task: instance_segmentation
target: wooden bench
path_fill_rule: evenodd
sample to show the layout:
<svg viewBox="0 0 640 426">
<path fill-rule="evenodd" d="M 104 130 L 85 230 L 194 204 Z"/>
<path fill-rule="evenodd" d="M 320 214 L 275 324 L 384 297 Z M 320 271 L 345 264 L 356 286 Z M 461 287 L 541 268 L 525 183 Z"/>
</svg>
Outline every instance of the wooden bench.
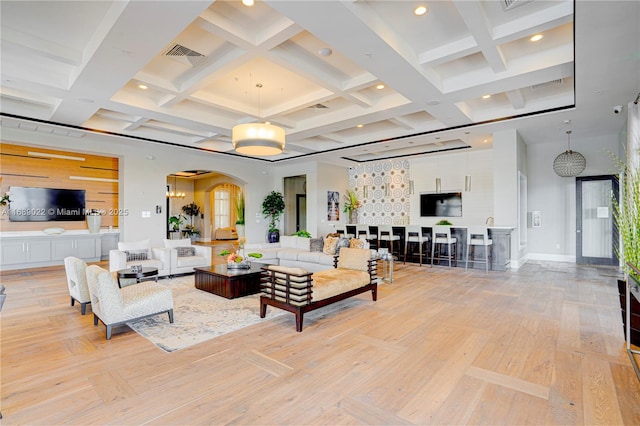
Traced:
<svg viewBox="0 0 640 426">
<path fill-rule="evenodd" d="M 370 249 L 342 248 L 334 260 L 334 269 L 311 273 L 300 268 L 271 265 L 263 267 L 261 279 L 260 316 L 264 319 L 268 305 L 294 313 L 296 317 L 296 332 L 302 332 L 303 314 L 364 292 L 371 291 L 373 301 L 377 301 L 377 283 L 376 260 L 371 258 Z"/>
</svg>

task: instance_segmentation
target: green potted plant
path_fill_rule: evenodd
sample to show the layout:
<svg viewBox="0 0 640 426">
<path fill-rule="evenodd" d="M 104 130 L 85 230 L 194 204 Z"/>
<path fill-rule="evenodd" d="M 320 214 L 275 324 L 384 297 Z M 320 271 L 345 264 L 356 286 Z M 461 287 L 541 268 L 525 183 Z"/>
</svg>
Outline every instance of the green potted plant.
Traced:
<svg viewBox="0 0 640 426">
<path fill-rule="evenodd" d="M 300 230 L 296 232 L 291 235 L 305 238 L 311 238 L 311 234 L 308 231 L 304 230 Z"/>
<path fill-rule="evenodd" d="M 179 231 L 180 227 L 184 222 L 184 217 L 181 215 L 174 215 L 169 218 L 169 223 L 172 228 L 173 231 Z"/>
<path fill-rule="evenodd" d="M 436 223 L 436 225 L 448 226 L 452 226 L 453 224 L 449 220 L 443 219 Z"/>
<path fill-rule="evenodd" d="M 273 243 L 279 241 L 279 230 L 277 227 L 277 223 L 285 208 L 284 196 L 279 192 L 273 191 L 266 196 L 262 204 L 262 214 L 269 219 L 268 238 L 268 242 Z"/>
<path fill-rule="evenodd" d="M 193 218 L 199 216 L 201 212 L 201 211 L 200 207 L 194 202 L 190 202 L 192 203 L 185 205 L 182 207 L 182 211 L 186 216 L 190 217 L 190 224 L 193 225 Z"/>
<path fill-rule="evenodd" d="M 235 223 L 236 227 L 236 231 L 239 238 L 243 237 L 245 234 L 245 201 L 243 193 L 239 191 L 236 201 L 235 205 L 236 213 L 236 221 Z"/>
<path fill-rule="evenodd" d="M 625 329 L 625 339 L 626 337 L 626 302 L 627 284 L 632 295 L 630 298 L 631 328 L 630 344 L 640 345 L 640 329 L 636 329 L 633 325 L 640 316 L 640 274 L 636 271 L 640 269 L 640 170 L 633 168 L 630 161 L 625 163 L 616 157 L 615 160 L 617 164 L 620 181 L 620 200 L 615 195 L 612 200 L 613 212 L 621 242 L 621 246 L 617 252 L 627 279 L 629 283 L 625 280 L 618 280 L 618 284 L 623 322 Z"/>
</svg>

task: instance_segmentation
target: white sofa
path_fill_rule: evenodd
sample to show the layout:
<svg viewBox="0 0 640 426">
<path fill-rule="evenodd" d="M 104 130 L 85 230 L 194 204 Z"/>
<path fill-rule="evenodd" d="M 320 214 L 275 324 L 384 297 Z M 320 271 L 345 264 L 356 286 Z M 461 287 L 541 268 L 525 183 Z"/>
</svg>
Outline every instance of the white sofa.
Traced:
<svg viewBox="0 0 640 426">
<path fill-rule="evenodd" d="M 192 245 L 190 239 L 184 239 L 174 240 L 164 239 L 164 247 L 170 251 L 170 275 L 193 273 L 195 267 L 207 267 L 211 266 L 212 260 L 212 249 L 210 246 L 196 245 Z M 186 248 L 191 248 L 191 253 L 187 250 L 180 250 Z"/>
<path fill-rule="evenodd" d="M 111 272 L 130 268 L 133 265 L 141 265 L 144 267 L 153 267 L 158 268 L 158 276 L 166 276 L 171 275 L 171 251 L 167 248 L 152 248 L 149 240 L 143 240 L 132 242 L 118 242 L 118 249 L 112 249 L 109 253 L 109 271 Z"/>
<path fill-rule="evenodd" d="M 310 247 L 311 239 L 309 238 L 294 236 L 280 236 L 280 243 L 245 244 L 245 254 L 255 253 L 259 253 L 263 255 L 258 261 L 263 263 L 272 264 L 283 266 L 298 267 L 310 272 L 317 272 L 334 268 L 334 256 L 318 251 L 311 251 Z M 369 247 L 365 241 L 365 248 Z"/>
</svg>

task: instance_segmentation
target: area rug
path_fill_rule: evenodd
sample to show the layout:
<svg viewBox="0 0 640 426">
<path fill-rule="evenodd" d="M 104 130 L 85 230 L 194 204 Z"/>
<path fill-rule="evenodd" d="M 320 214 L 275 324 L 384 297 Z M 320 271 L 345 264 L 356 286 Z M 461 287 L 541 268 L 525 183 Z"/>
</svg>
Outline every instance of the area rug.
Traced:
<svg viewBox="0 0 640 426">
<path fill-rule="evenodd" d="M 267 321 L 287 313 L 281 310 L 269 309 L 265 318 L 259 318 L 259 294 L 233 299 L 228 299 L 196 289 L 194 283 L 194 275 L 170 279 L 160 279 L 158 283 L 171 289 L 174 297 L 174 324 L 169 323 L 168 315 L 158 315 L 140 320 L 126 323 L 128 326 L 166 352 L 171 352 L 189 347 L 231 332 L 260 322 Z"/>
</svg>

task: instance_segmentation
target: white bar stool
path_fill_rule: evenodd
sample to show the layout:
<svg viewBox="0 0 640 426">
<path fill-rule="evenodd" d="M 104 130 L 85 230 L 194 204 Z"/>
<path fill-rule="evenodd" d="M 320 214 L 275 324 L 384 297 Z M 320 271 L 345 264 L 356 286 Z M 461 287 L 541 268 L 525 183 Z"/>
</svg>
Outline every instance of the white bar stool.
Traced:
<svg viewBox="0 0 640 426">
<path fill-rule="evenodd" d="M 473 249 L 473 256 L 472 263 L 485 263 L 485 271 L 488 273 L 490 261 L 492 259 L 492 255 L 491 251 L 492 241 L 488 236 L 488 231 L 487 227 L 479 226 L 469 226 L 467 229 L 467 247 L 466 252 L 465 270 L 467 270 L 470 254 Z M 484 262 L 475 260 L 475 246 L 483 246 L 485 258 Z"/>
<path fill-rule="evenodd" d="M 434 225 L 432 228 L 432 239 L 431 266 L 433 266 L 435 251 L 438 250 L 438 259 L 441 259 L 439 251 L 443 243 L 447 246 L 447 256 L 449 263 L 449 268 L 451 268 L 452 258 L 456 261 L 456 255 L 457 239 L 451 236 L 451 227 L 443 225 Z"/>
<path fill-rule="evenodd" d="M 382 242 L 385 241 L 388 243 L 390 253 L 393 254 L 394 250 L 393 251 L 394 241 L 397 241 L 399 245 L 400 236 L 393 234 L 392 227 L 391 225 L 379 225 L 378 228 L 378 241 L 379 247 L 382 246 Z M 398 246 L 398 254 L 399 252 L 399 248 Z"/>
<path fill-rule="evenodd" d="M 411 245 L 418 244 L 419 261 L 419 265 L 422 266 L 423 250 L 423 245 L 425 241 L 423 236 L 422 231 L 420 226 L 406 226 L 405 229 L 404 263 L 406 264 L 406 259 L 408 251 Z"/>
</svg>

